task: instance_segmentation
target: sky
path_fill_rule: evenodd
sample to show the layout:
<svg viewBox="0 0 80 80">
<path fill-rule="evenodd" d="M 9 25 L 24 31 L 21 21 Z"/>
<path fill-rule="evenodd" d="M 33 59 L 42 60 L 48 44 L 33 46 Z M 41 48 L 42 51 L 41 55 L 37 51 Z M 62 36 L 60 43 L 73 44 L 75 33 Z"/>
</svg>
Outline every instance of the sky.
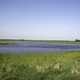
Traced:
<svg viewBox="0 0 80 80">
<path fill-rule="evenodd" d="M 0 39 L 22 39 L 43 40 L 47 40 L 45 39 L 52 40 L 69 40 L 80 39 L 80 0 L 0 0 Z"/>
</svg>

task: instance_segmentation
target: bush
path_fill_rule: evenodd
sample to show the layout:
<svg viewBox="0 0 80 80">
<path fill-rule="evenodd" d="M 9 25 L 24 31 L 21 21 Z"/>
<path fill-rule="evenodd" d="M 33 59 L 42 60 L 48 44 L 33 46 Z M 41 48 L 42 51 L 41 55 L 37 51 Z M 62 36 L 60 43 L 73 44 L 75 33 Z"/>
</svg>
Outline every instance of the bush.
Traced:
<svg viewBox="0 0 80 80">
<path fill-rule="evenodd" d="M 75 42 L 80 42 L 80 40 L 78 39 L 76 39 Z"/>
</svg>

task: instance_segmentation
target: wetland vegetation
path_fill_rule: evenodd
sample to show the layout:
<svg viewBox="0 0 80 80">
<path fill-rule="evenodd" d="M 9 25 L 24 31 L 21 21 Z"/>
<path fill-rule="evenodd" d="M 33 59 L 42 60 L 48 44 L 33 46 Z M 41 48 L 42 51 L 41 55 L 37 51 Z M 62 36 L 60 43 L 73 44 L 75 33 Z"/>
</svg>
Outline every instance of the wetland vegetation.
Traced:
<svg viewBox="0 0 80 80">
<path fill-rule="evenodd" d="M 70 44 L 74 44 L 74 47 L 76 43 L 79 47 L 79 44 L 80 42 L 72 41 L 44 41 L 28 40 L 29 41 L 23 40 L 25 41 L 21 40 L 0 40 L 0 45 L 1 45 L 0 47 L 0 80 L 80 80 L 80 51 L 77 51 L 73 50 L 75 51 L 56 52 L 52 51 L 54 52 L 42 52 L 44 51 L 40 52 L 24 52 L 26 53 L 21 52 L 21 47 L 24 46 L 26 50 L 28 47 L 25 46 L 29 46 L 29 47 L 33 44 L 35 46 L 43 46 L 48 47 L 49 46 L 51 47 L 52 45 L 52 50 L 55 45 L 52 44 L 59 44 L 59 45 L 56 46 L 59 47 L 63 48 L 61 50 L 66 47 L 62 45 L 66 44 L 67 46 L 68 49 L 68 45 L 67 44 L 72 45 Z M 1 50 L 4 50 L 1 47 L 1 46 L 6 48 L 9 48 L 9 51 L 10 51 L 10 47 L 12 47 L 11 51 L 14 48 L 17 48 L 15 49 L 14 49 L 12 53 L 7 51 L 4 53 L 1 52 Z M 20 51 L 20 54 L 16 54 L 14 51 L 18 48 L 19 47 L 20 47 L 19 51 Z M 19 46 L 15 45 L 17 46 L 12 46 L 13 45 L 13 44 L 17 44 L 18 43 L 16 42 L 20 42 L 18 45 Z M 11 46 L 8 47 L 8 46 L 5 47 L 5 45 L 6 45 L 12 45 Z M 46 48 L 46 49 L 47 50 L 49 48 Z M 21 45 L 19 45 L 19 44 L 21 43 Z M 47 46 L 46 44 L 47 42 Z"/>
<path fill-rule="evenodd" d="M 67 52 L 59 54 L 53 53 L 55 54 L 51 53 L 47 53 L 45 54 L 46 53 L 39 54 L 35 53 L 29 54 L 31 53 L 27 54 L 29 53 L 25 54 L 13 54 L 9 53 L 11 54 L 6 53 L 4 54 L 0 54 L 0 80 L 80 80 L 80 53 L 79 51 L 75 52 L 77 51 L 70 51 L 72 52 Z"/>
</svg>

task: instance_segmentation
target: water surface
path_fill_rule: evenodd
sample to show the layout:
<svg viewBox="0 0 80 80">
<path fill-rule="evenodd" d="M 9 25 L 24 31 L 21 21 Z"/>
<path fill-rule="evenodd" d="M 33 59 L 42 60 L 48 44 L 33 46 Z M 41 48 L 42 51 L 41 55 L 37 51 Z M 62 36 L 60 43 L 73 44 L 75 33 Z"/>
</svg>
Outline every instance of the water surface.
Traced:
<svg viewBox="0 0 80 80">
<path fill-rule="evenodd" d="M 24 42 L 20 41 L 16 41 L 16 44 L 15 45 L 9 44 L 11 45 L 0 45 L 0 52 L 15 52 L 19 53 L 30 52 L 50 52 L 48 51 L 53 52 L 58 51 L 56 52 L 63 51 L 79 51 L 80 49 L 80 44 L 61 44 L 57 43 L 59 44 L 55 43 L 53 44 L 46 42 L 37 42 L 23 41 Z"/>
</svg>

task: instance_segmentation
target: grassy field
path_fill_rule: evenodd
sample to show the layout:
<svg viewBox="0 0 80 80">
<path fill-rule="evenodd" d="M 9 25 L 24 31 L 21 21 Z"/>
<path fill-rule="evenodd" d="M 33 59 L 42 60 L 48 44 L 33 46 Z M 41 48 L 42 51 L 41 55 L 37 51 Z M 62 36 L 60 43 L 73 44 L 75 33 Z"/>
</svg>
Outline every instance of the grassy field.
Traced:
<svg viewBox="0 0 80 80">
<path fill-rule="evenodd" d="M 52 54 L 54 53 L 38 54 L 34 53 L 30 54 L 32 53 L 28 54 L 29 53 L 25 54 L 0 54 L 0 80 L 80 80 L 80 52 L 64 52 L 66 53 L 55 54 L 57 53 Z"/>
</svg>

